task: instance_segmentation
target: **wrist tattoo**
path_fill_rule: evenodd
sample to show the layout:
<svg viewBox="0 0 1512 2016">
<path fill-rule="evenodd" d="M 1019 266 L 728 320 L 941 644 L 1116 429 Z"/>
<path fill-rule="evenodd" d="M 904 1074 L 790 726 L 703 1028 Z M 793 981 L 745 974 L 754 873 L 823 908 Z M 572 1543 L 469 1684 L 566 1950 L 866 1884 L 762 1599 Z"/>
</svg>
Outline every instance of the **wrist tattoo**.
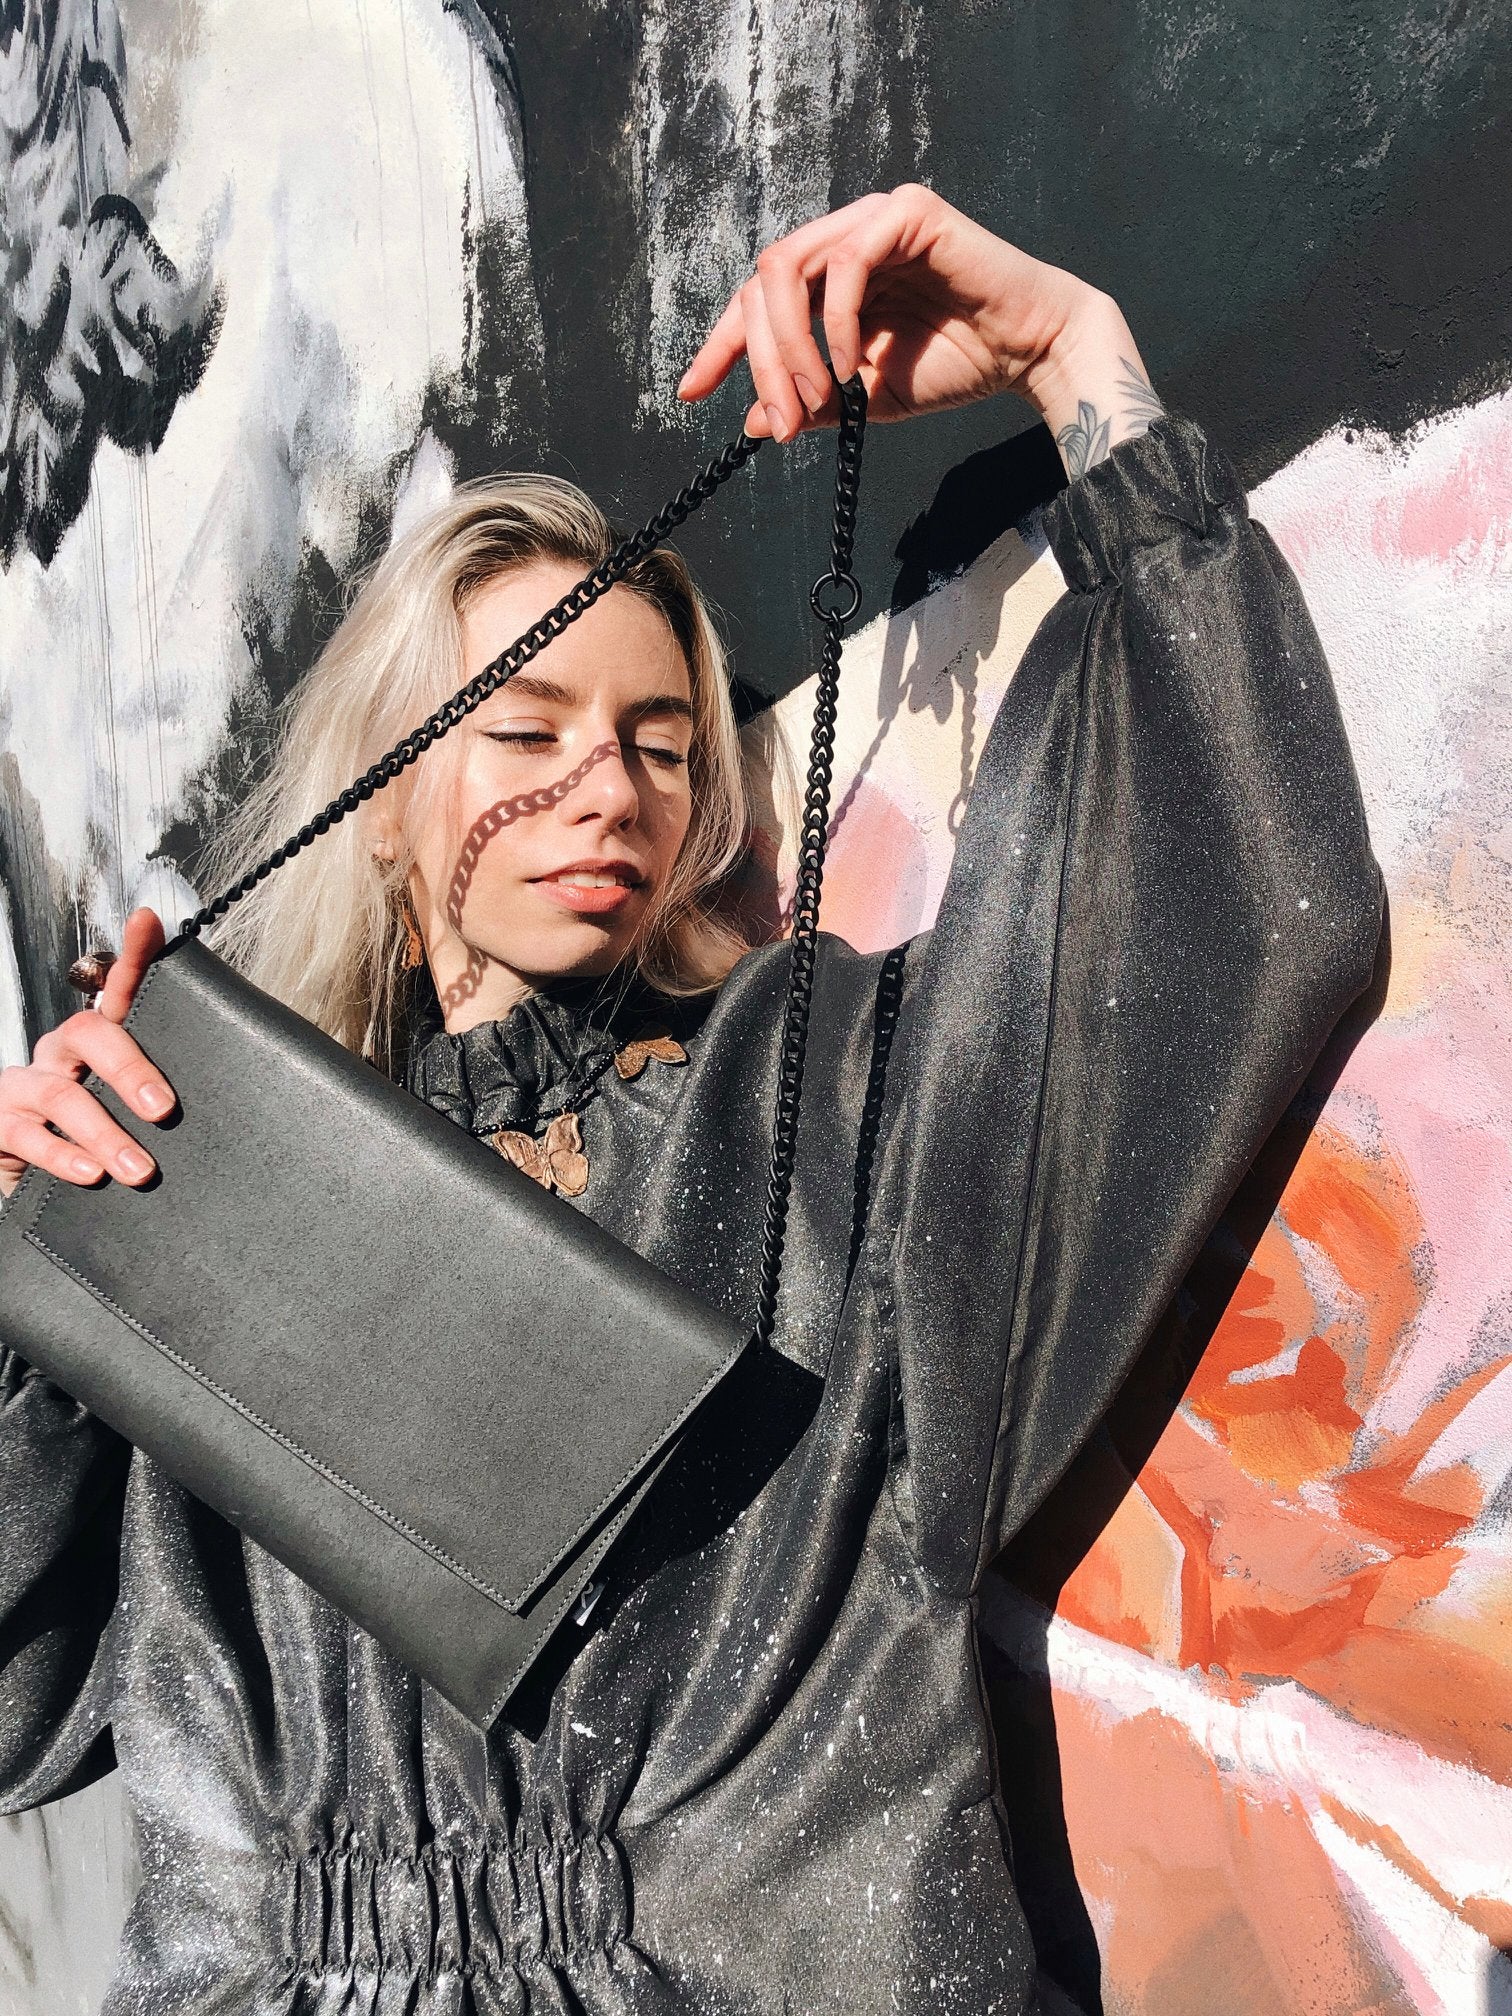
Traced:
<svg viewBox="0 0 1512 2016">
<path fill-rule="evenodd" d="M 1075 480 L 1110 453 L 1109 441 L 1111 418 L 1099 420 L 1096 407 L 1084 398 L 1078 404 L 1078 418 L 1061 429 L 1056 438 L 1071 478 Z"/>
<path fill-rule="evenodd" d="M 1119 381 L 1117 389 L 1124 397 L 1127 417 L 1133 422 L 1137 422 L 1140 432 L 1165 411 L 1163 403 L 1149 382 L 1128 358 L 1119 357 L 1125 376 Z"/>
<path fill-rule="evenodd" d="M 1150 424 L 1166 410 L 1147 379 L 1128 358 L 1119 357 L 1124 374 L 1115 387 L 1122 400 L 1122 411 L 1101 417 L 1093 401 L 1079 400 L 1077 419 L 1063 427 L 1055 437 L 1073 481 L 1111 453 L 1111 434 L 1115 419 L 1122 421 L 1121 440 L 1147 431 Z"/>
</svg>

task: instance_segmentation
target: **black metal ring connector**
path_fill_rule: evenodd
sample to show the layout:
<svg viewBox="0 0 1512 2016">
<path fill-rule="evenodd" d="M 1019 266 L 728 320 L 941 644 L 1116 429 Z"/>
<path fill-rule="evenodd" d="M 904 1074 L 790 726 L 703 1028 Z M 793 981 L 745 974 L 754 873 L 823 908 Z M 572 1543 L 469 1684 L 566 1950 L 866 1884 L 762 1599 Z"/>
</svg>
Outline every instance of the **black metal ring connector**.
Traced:
<svg viewBox="0 0 1512 2016">
<path fill-rule="evenodd" d="M 854 576 L 848 572 L 826 572 L 815 581 L 810 591 L 810 604 L 816 618 L 822 622 L 837 620 L 843 624 L 851 621 L 859 610 L 861 599 L 861 588 Z M 825 591 L 832 591 L 845 597 L 844 601 L 829 601 Z"/>
</svg>

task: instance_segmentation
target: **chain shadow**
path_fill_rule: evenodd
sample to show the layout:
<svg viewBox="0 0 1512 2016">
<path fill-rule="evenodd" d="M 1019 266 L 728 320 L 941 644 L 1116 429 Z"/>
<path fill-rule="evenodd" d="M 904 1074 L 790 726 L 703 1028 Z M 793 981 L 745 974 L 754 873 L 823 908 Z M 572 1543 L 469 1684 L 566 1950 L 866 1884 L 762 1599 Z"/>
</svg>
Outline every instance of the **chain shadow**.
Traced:
<svg viewBox="0 0 1512 2016">
<path fill-rule="evenodd" d="M 1042 1972 L 1081 2016 L 1104 2016 L 1100 1949 L 1076 1874 L 1068 1832 L 1049 1661 L 1049 1627 L 1062 1589 L 1111 1519 L 1156 1447 L 1242 1277 L 1350 1055 L 1383 1009 L 1391 963 L 1389 909 L 1371 984 L 1337 1026 L 1289 1110 L 1261 1151 L 1093 1437 L 994 1565 L 983 1605 L 982 1668 L 995 1734 L 1015 1875 Z M 1512 2016 L 1512 1993 L 1504 1993 L 1505 2016 Z"/>
<path fill-rule="evenodd" d="M 931 712 L 942 727 L 960 707 L 959 782 L 946 816 L 951 835 L 957 834 L 977 764 L 979 672 L 1000 637 L 1003 600 L 1034 561 L 1027 547 L 1016 556 L 995 594 L 956 594 L 942 604 L 938 592 L 958 582 L 993 544 L 1065 484 L 1057 452 L 1042 428 L 1032 428 L 970 458 L 943 476 L 930 504 L 905 527 L 893 553 L 899 567 L 891 590 L 878 680 L 876 729 L 831 811 L 828 831 L 831 843 L 846 824 L 902 712 Z M 774 766 L 769 713 L 755 712 L 742 725 L 756 785 L 757 815 L 745 856 L 729 879 L 731 912 L 755 943 L 782 936 L 792 921 L 778 884 L 776 848 L 770 836 L 782 822 L 772 784 Z M 959 632 L 945 649 L 947 629 Z"/>
<path fill-rule="evenodd" d="M 591 770 L 615 751 L 617 744 L 607 742 L 596 746 L 574 768 L 552 784 L 494 803 L 473 821 L 462 842 L 449 879 L 445 907 L 446 920 L 460 939 L 462 918 L 467 896 L 486 847 L 501 831 L 524 818 L 548 811 L 568 796 Z M 469 945 L 466 967 L 461 977 L 449 984 L 439 998 L 444 1012 L 456 1008 L 475 994 L 487 964 L 482 954 Z"/>
<path fill-rule="evenodd" d="M 969 464 L 944 479 L 934 505 L 905 531 L 896 552 L 901 564 L 891 600 L 878 677 L 878 726 L 831 817 L 831 838 L 841 829 L 903 709 L 916 714 L 928 711 L 942 728 L 958 711 L 960 720 L 959 785 L 947 816 L 952 834 L 956 833 L 975 772 L 979 671 L 999 643 L 1005 597 L 1030 568 L 1033 556 L 1025 546 L 1014 557 L 996 593 L 971 593 L 964 583 L 969 560 L 950 573 L 930 572 L 923 557 L 930 548 L 924 527 L 948 490 L 958 513 L 987 476 Z M 942 600 L 942 591 L 954 581 L 962 591 Z M 914 593 L 921 571 L 926 581 L 922 591 Z"/>
</svg>

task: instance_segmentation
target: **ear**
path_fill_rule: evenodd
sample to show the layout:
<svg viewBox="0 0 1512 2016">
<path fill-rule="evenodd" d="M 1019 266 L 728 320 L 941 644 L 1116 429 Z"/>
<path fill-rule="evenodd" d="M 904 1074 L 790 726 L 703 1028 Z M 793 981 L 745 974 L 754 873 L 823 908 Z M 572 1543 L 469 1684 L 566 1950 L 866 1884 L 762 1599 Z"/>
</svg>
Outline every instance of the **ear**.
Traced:
<svg viewBox="0 0 1512 2016">
<path fill-rule="evenodd" d="M 391 812 L 377 806 L 369 806 L 369 831 L 371 838 L 371 852 L 376 859 L 387 862 L 393 862 L 398 856 L 399 830 L 397 820 Z"/>
</svg>

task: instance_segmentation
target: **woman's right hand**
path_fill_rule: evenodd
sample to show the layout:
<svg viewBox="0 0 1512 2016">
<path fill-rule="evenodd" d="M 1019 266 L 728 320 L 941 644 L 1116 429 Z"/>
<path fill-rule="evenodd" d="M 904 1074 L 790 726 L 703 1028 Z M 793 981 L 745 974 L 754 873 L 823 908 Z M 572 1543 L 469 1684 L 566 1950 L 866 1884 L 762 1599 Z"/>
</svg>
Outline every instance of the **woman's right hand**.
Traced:
<svg viewBox="0 0 1512 2016">
<path fill-rule="evenodd" d="M 165 941 L 163 925 L 154 911 L 140 907 L 126 919 L 121 955 L 112 963 L 94 1008 L 81 1010 L 39 1039 L 30 1064 L 0 1071 L 0 1194 L 10 1195 L 29 1165 L 35 1165 L 78 1186 L 96 1183 L 106 1174 L 136 1187 L 151 1177 L 157 1165 L 79 1081 L 92 1070 L 134 1111 L 149 1121 L 161 1121 L 175 1106 L 174 1092 L 123 1026 L 143 975 Z"/>
</svg>

